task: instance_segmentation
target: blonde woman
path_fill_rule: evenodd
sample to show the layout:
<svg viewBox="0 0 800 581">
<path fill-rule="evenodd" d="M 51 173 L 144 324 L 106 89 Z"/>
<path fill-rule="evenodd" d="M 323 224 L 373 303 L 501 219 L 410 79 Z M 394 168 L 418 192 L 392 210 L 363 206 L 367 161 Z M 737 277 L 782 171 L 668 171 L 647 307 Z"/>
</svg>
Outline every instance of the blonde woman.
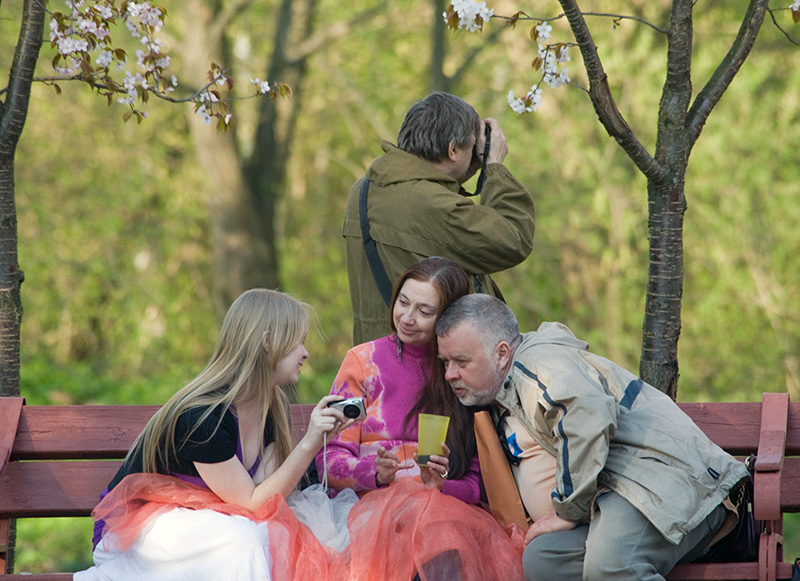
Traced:
<svg viewBox="0 0 800 581">
<path fill-rule="evenodd" d="M 288 416 L 288 402 L 281 386 L 295 383 L 308 353 L 303 345 L 310 325 L 308 307 L 285 293 L 257 288 L 241 294 L 224 318 L 216 350 L 203 372 L 173 396 L 147 423 L 95 511 L 94 567 L 75 575 L 75 579 L 296 579 L 327 573 L 332 557 L 295 518 L 284 500 L 293 491 L 321 446 L 325 435 L 329 440 L 354 422 L 326 404 L 342 398 L 328 395 L 313 410 L 305 437 L 293 448 Z M 296 554 L 303 545 L 303 560 Z"/>
</svg>

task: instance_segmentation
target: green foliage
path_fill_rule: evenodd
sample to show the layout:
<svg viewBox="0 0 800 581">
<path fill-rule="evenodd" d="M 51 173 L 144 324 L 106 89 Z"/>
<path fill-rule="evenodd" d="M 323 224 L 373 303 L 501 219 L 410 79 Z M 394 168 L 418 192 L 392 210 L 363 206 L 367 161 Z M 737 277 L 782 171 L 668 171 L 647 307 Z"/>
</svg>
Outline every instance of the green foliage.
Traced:
<svg viewBox="0 0 800 581">
<path fill-rule="evenodd" d="M 58 519 L 22 519 L 17 521 L 17 548 L 15 567 L 15 573 L 44 573 L 56 571 L 79 571 L 92 566 L 91 556 L 92 522 L 90 518 L 60 518 Z"/>
<path fill-rule="evenodd" d="M 161 121 L 137 127 L 124 125 L 78 87 L 70 86 L 56 99 L 45 89 L 37 86 L 33 98 L 34 121 L 28 125 L 18 152 L 17 193 L 19 224 L 19 260 L 27 279 L 23 287 L 22 376 L 23 394 L 46 401 L 77 402 L 120 401 L 119 385 L 126 385 L 124 399 L 161 401 L 178 386 L 163 383 L 188 380 L 209 356 L 216 333 L 217 319 L 208 306 L 209 293 L 207 213 L 199 191 L 202 185 L 192 167 L 193 159 L 181 126 L 182 112 L 163 108 Z M 67 390 L 68 376 L 83 377 L 78 390 Z M 62 386 L 53 385 L 55 400 L 42 391 L 53 380 L 66 381 Z M 65 125 L 64 119 L 75 119 L 65 132 L 52 130 Z M 163 123 L 172 119 L 174 131 L 162 132 Z M 140 389 L 137 385 L 163 385 L 156 389 Z"/>
</svg>

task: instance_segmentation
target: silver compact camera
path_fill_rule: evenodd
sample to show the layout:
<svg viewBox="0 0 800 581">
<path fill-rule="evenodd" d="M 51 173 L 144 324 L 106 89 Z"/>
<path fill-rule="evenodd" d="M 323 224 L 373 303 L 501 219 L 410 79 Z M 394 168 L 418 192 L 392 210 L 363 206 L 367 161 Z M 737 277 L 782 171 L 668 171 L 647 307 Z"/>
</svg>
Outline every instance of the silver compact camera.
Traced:
<svg viewBox="0 0 800 581">
<path fill-rule="evenodd" d="M 360 420 L 366 418 L 366 412 L 364 398 L 360 397 L 356 397 L 333 402 L 329 403 L 327 407 L 338 409 L 341 411 L 346 418 L 351 419 Z"/>
</svg>

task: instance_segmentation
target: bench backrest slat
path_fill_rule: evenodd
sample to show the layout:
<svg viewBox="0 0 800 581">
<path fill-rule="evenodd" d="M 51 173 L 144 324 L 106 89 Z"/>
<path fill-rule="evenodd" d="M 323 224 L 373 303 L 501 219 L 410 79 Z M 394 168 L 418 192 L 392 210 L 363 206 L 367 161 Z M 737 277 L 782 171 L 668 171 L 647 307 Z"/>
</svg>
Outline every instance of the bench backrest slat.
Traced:
<svg viewBox="0 0 800 581">
<path fill-rule="evenodd" d="M 679 407 L 690 416 L 693 420 L 716 444 L 735 455 L 741 456 L 756 453 L 760 436 L 762 402 L 714 402 L 712 403 L 678 403 Z M 785 448 L 785 456 L 800 455 L 800 402 L 789 402 L 788 417 L 788 429 Z"/>
<path fill-rule="evenodd" d="M 107 459 L 124 458 L 136 438 L 159 406 L 138 405 L 116 406 L 23 406 L 11 457 L 16 460 L 83 459 Z M 305 432 L 313 404 L 291 405 L 293 436 L 297 442 Z"/>
<path fill-rule="evenodd" d="M 133 406 L 24 406 L 12 455 L 14 460 L 101 458 L 123 458 L 146 423 L 159 406 Z"/>
<path fill-rule="evenodd" d="M 109 461 L 69 461 L 10 463 L 3 475 L 3 481 L 0 485 L 0 518 L 59 517 L 84 517 L 90 515 L 107 484 L 113 477 L 121 464 L 121 460 Z M 86 474 L 92 474 L 91 478 L 87 478 Z"/>
<path fill-rule="evenodd" d="M 18 516 L 84 516 L 90 514 L 102 490 L 112 477 L 129 447 L 158 406 L 23 406 L 17 436 L 11 456 L 15 460 L 40 460 L 40 462 L 9 463 L 0 482 L 0 517 L 11 514 Z M 749 403 L 679 404 L 716 443 L 739 456 L 756 451 L 760 431 L 761 402 Z M 789 457 L 799 453 L 800 403 L 791 401 L 789 409 L 789 428 L 780 495 L 781 505 L 789 512 L 800 512 L 800 457 Z M 304 434 L 313 404 L 296 405 L 291 408 L 295 442 Z M 58 461 L 56 460 L 109 459 L 114 461 Z"/>
<path fill-rule="evenodd" d="M 13 445 L 13 459 L 122 458 L 158 406 L 132 406 L 23 406 L 17 438 Z M 759 441 L 761 410 L 761 402 L 733 403 L 722 402 L 718 403 L 683 403 L 679 404 L 716 444 L 737 455 L 755 453 Z M 789 428 L 786 444 L 786 456 L 800 455 L 800 402 L 790 402 L 789 407 Z M 303 435 L 313 404 L 292 405 L 292 417 L 296 441 Z"/>
</svg>

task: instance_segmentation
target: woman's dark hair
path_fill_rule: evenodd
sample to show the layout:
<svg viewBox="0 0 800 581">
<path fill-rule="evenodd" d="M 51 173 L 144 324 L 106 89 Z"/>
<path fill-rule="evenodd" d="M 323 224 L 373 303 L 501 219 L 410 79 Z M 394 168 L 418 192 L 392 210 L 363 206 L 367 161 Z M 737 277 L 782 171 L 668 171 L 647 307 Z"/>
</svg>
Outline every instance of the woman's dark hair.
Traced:
<svg viewBox="0 0 800 581">
<path fill-rule="evenodd" d="M 444 378 L 444 371 L 438 356 L 435 333 L 431 339 L 431 366 L 428 380 L 417 401 L 404 420 L 406 426 L 421 412 L 450 416 L 450 421 L 446 443 L 451 451 L 449 458 L 449 478 L 457 479 L 465 475 L 471 460 L 477 452 L 473 424 L 473 410 L 461 404 Z M 469 279 L 463 268 L 450 259 L 439 257 L 431 257 L 422 260 L 408 268 L 394 285 L 391 303 L 391 312 L 405 282 L 409 279 L 431 283 L 439 297 L 439 309 L 437 319 L 452 302 L 469 293 Z M 393 320 L 390 321 L 392 331 L 396 332 Z"/>
</svg>

